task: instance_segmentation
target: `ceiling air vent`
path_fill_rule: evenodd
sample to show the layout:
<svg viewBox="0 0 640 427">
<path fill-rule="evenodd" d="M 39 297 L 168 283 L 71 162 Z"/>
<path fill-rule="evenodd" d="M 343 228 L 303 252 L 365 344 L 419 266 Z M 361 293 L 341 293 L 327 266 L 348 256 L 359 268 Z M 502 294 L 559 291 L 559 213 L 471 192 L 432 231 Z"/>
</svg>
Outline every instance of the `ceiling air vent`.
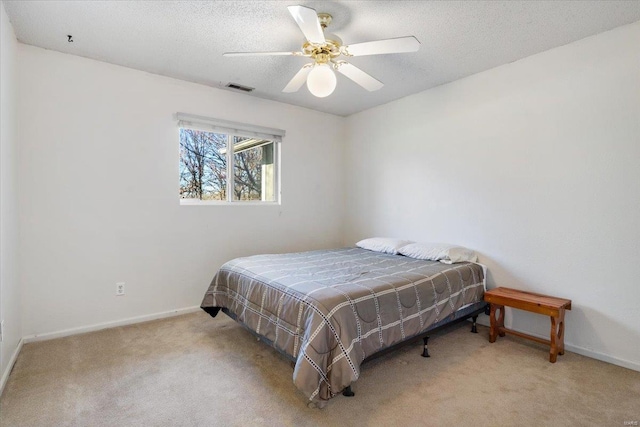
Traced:
<svg viewBox="0 0 640 427">
<path fill-rule="evenodd" d="M 246 92 L 251 92 L 255 89 L 250 87 L 249 87 L 234 83 L 229 83 L 225 86 L 228 88 L 234 89 Z"/>
</svg>

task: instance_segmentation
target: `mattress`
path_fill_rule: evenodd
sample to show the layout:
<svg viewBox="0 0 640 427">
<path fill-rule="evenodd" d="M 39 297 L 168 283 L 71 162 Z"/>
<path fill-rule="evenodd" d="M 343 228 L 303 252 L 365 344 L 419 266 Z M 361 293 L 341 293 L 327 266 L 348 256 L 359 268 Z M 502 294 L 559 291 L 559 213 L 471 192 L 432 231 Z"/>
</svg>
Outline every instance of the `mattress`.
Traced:
<svg viewBox="0 0 640 427">
<path fill-rule="evenodd" d="M 482 267 L 474 263 L 445 264 L 370 251 L 358 248 L 339 249 L 275 255 L 261 255 L 235 259 L 223 265 L 213 279 L 200 306 L 215 317 L 220 308 L 227 309 L 241 323 L 273 344 L 275 348 L 291 357 L 295 362 L 293 383 L 311 400 L 329 400 L 359 378 L 361 362 L 370 355 L 419 334 L 464 306 L 482 301 L 484 292 L 484 275 Z"/>
</svg>

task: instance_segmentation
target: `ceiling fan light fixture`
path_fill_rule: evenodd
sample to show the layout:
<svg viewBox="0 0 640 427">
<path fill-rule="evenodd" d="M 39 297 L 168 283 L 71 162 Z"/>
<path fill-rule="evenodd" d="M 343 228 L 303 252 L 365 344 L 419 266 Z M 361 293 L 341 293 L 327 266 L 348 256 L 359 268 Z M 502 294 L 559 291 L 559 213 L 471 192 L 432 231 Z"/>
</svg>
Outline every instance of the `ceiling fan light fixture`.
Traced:
<svg viewBox="0 0 640 427">
<path fill-rule="evenodd" d="M 316 64 L 310 72 L 307 78 L 307 86 L 310 92 L 315 96 L 321 98 L 327 97 L 335 90 L 337 82 L 336 76 L 330 65 L 324 63 L 322 64 Z"/>
<path fill-rule="evenodd" d="M 315 96 L 321 98 L 327 97 L 335 90 L 337 81 L 335 70 L 370 92 L 381 89 L 384 84 L 352 64 L 340 59 L 341 56 L 347 57 L 415 52 L 420 48 L 420 42 L 413 36 L 407 36 L 381 40 L 344 45 L 341 39 L 334 34 L 324 32 L 332 20 L 332 15 L 325 13 L 317 13 L 315 9 L 300 5 L 292 5 L 287 8 L 306 39 L 300 51 L 244 52 L 226 52 L 223 56 L 301 56 L 313 60 L 301 68 L 283 89 L 283 93 L 290 93 L 297 92 L 306 81 L 309 91 Z"/>
</svg>

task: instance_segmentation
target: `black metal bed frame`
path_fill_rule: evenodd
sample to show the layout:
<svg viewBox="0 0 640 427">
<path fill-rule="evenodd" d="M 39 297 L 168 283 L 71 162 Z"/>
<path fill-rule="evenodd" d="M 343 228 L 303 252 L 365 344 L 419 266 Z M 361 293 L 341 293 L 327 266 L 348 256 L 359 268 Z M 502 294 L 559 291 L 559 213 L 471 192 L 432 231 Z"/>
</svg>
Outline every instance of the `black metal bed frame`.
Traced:
<svg viewBox="0 0 640 427">
<path fill-rule="evenodd" d="M 365 358 L 361 364 L 361 366 L 378 358 L 394 351 L 406 345 L 411 344 L 421 339 L 423 340 L 423 350 L 421 354 L 422 357 L 430 357 L 428 350 L 428 343 L 429 335 L 451 326 L 467 320 L 471 317 L 472 321 L 471 333 L 477 333 L 477 325 L 476 323 L 478 315 L 482 313 L 489 314 L 489 305 L 484 303 L 476 303 L 481 306 L 467 314 L 451 320 L 436 323 L 433 327 L 419 334 L 402 341 L 373 354 Z M 350 384 L 342 392 L 343 396 L 351 397 L 355 395 Z"/>
<path fill-rule="evenodd" d="M 436 323 L 430 328 L 416 335 L 377 352 L 365 358 L 361 364 L 362 365 L 396 350 L 406 345 L 411 344 L 421 339 L 423 340 L 423 346 L 422 357 L 430 357 L 428 350 L 428 343 L 429 335 L 436 332 L 471 318 L 472 322 L 471 333 L 477 333 L 477 329 L 476 322 L 478 315 L 482 313 L 489 314 L 489 305 L 483 302 L 479 302 L 472 305 L 478 307 L 459 317 L 455 317 L 457 312 L 453 313 L 451 316 Z M 294 367 L 296 359 L 292 356 L 282 351 L 273 345 L 272 341 L 250 329 L 236 318 L 238 317 L 226 308 L 212 307 L 203 307 L 203 310 L 215 317 L 220 310 L 235 321 L 241 325 L 258 339 L 273 348 L 288 359 Z M 355 395 L 350 384 L 342 392 L 343 396 L 351 397 Z"/>
</svg>

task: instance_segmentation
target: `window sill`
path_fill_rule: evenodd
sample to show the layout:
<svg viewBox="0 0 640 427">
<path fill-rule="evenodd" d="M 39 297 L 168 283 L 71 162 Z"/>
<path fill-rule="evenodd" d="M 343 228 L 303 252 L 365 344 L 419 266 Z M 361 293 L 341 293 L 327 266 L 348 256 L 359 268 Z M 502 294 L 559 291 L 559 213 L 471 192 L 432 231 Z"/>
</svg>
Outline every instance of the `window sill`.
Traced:
<svg viewBox="0 0 640 427">
<path fill-rule="evenodd" d="M 183 206 L 278 206 L 282 203 L 275 201 L 271 202 L 253 201 L 231 201 L 233 202 L 225 201 L 197 200 L 196 199 L 179 199 L 180 205 Z"/>
</svg>

